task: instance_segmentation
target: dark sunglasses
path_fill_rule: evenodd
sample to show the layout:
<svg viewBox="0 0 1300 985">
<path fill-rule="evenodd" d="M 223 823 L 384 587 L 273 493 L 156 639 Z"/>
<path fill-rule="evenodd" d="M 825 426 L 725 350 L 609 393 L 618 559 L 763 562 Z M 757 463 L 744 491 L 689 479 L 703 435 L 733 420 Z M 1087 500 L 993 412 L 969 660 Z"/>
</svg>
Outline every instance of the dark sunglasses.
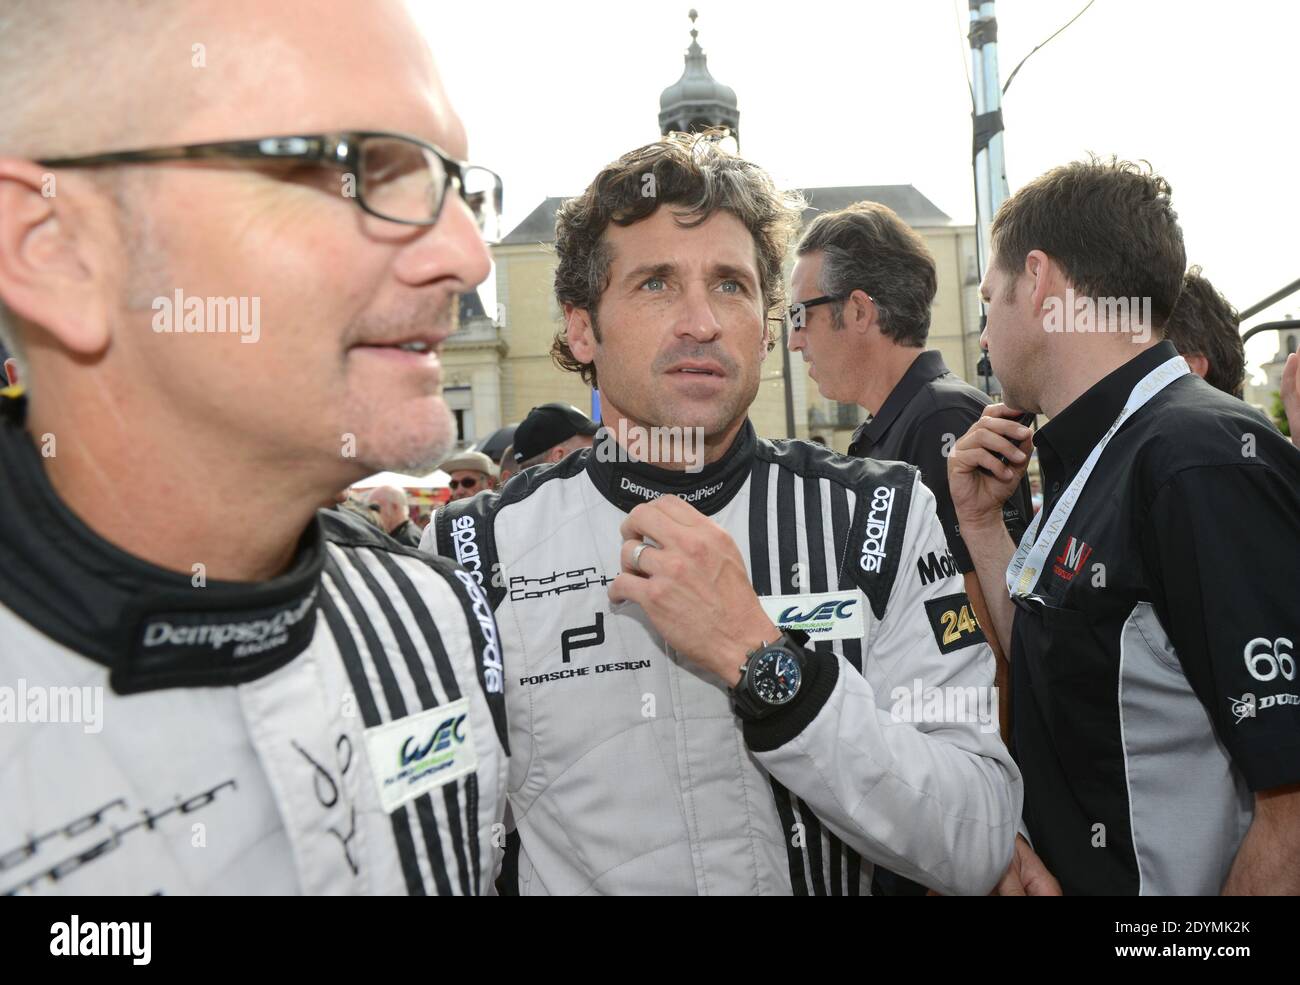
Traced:
<svg viewBox="0 0 1300 985">
<path fill-rule="evenodd" d="M 845 301 L 850 296 L 833 296 L 826 295 L 792 304 L 786 309 L 786 326 L 793 331 L 798 331 L 805 327 L 807 319 L 806 311 L 810 308 L 825 304 Z M 868 299 L 875 303 L 875 298 L 868 294 Z"/>
<path fill-rule="evenodd" d="M 449 480 L 449 489 L 454 490 L 462 487 L 468 489 L 474 488 L 481 481 L 476 478 L 470 478 L 456 479 L 454 478 Z"/>
</svg>

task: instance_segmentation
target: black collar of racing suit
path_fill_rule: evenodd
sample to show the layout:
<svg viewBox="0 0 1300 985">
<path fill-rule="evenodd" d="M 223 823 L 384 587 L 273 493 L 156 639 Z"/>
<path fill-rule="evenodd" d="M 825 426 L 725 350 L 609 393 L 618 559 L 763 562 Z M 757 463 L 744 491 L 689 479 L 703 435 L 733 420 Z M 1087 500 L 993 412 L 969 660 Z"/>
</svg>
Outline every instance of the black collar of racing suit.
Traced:
<svg viewBox="0 0 1300 985">
<path fill-rule="evenodd" d="M 631 460 L 610 429 L 602 428 L 588 453 L 587 470 L 596 488 L 614 505 L 626 512 L 638 505 L 666 494 L 675 494 L 704 514 L 711 515 L 722 509 L 739 491 L 750 474 L 757 438 L 751 423 L 747 418 L 729 449 L 721 458 L 697 472 L 670 470 Z"/>
<path fill-rule="evenodd" d="M 119 693 L 192 686 L 235 685 L 270 673 L 303 651 L 312 638 L 326 545 L 319 517 L 304 532 L 289 570 L 274 579 L 255 583 L 204 581 L 199 576 L 167 571 L 124 552 L 95 534 L 60 500 L 48 480 L 36 446 L 24 427 L 24 398 L 0 397 L 0 603 L 50 638 L 110 669 L 110 685 Z"/>
</svg>

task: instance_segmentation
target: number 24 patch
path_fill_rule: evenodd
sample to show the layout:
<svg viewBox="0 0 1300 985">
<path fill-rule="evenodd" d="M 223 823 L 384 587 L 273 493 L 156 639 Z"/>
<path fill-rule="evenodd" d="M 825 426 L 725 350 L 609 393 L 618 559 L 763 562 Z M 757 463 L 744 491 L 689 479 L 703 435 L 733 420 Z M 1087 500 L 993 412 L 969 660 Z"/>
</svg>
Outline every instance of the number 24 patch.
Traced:
<svg viewBox="0 0 1300 985">
<path fill-rule="evenodd" d="M 926 601 L 925 608 L 941 653 L 946 654 L 963 647 L 987 641 L 966 593 L 960 592 Z"/>
</svg>

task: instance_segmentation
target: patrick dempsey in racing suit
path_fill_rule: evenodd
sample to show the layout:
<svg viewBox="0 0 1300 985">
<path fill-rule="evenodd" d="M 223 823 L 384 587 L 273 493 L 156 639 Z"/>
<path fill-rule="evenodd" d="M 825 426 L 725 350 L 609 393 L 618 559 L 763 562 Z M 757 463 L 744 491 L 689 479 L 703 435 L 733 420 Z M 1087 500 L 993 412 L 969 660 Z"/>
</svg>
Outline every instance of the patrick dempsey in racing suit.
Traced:
<svg viewBox="0 0 1300 985">
<path fill-rule="evenodd" d="M 800 203 L 779 194 L 767 174 L 705 137 L 674 136 L 623 155 L 558 212 L 556 294 L 566 320 L 552 350 L 557 363 L 600 388 L 605 429 L 594 447 L 516 476 L 502 490 L 445 506 L 426 530 L 422 546 L 467 566 L 490 598 L 501 632 L 511 753 L 507 788 L 516 832 L 503 890 L 522 894 L 649 893 L 856 895 L 867 891 L 878 863 L 946 894 L 989 892 L 1008 865 L 1021 801 L 1020 777 L 997 733 L 992 656 L 956 575 L 942 572 L 946 544 L 932 497 L 911 465 L 845 458 L 811 442 L 759 439 L 748 417 L 770 341 L 766 320 L 782 301 L 781 267 Z M 696 462 L 685 462 L 692 434 L 703 440 Z"/>
</svg>

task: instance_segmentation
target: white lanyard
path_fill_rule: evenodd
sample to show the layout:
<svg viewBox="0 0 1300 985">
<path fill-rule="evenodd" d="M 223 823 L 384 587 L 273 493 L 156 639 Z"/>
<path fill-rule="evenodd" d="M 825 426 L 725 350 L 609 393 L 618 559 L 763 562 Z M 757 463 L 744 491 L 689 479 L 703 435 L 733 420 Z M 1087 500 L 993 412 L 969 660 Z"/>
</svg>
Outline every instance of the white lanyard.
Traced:
<svg viewBox="0 0 1300 985">
<path fill-rule="evenodd" d="M 1049 521 L 1041 536 L 1038 532 L 1043 510 L 1036 514 L 1025 532 L 1007 570 L 1006 581 L 1008 592 L 1013 596 L 1026 596 L 1032 591 L 1049 553 L 1071 513 L 1092 471 L 1106 446 L 1125 421 L 1174 380 L 1189 372 L 1190 368 L 1182 355 L 1176 355 L 1152 370 L 1134 387 L 1118 417 L 1091 452 L 1074 478 L 1054 506 Z"/>
</svg>

